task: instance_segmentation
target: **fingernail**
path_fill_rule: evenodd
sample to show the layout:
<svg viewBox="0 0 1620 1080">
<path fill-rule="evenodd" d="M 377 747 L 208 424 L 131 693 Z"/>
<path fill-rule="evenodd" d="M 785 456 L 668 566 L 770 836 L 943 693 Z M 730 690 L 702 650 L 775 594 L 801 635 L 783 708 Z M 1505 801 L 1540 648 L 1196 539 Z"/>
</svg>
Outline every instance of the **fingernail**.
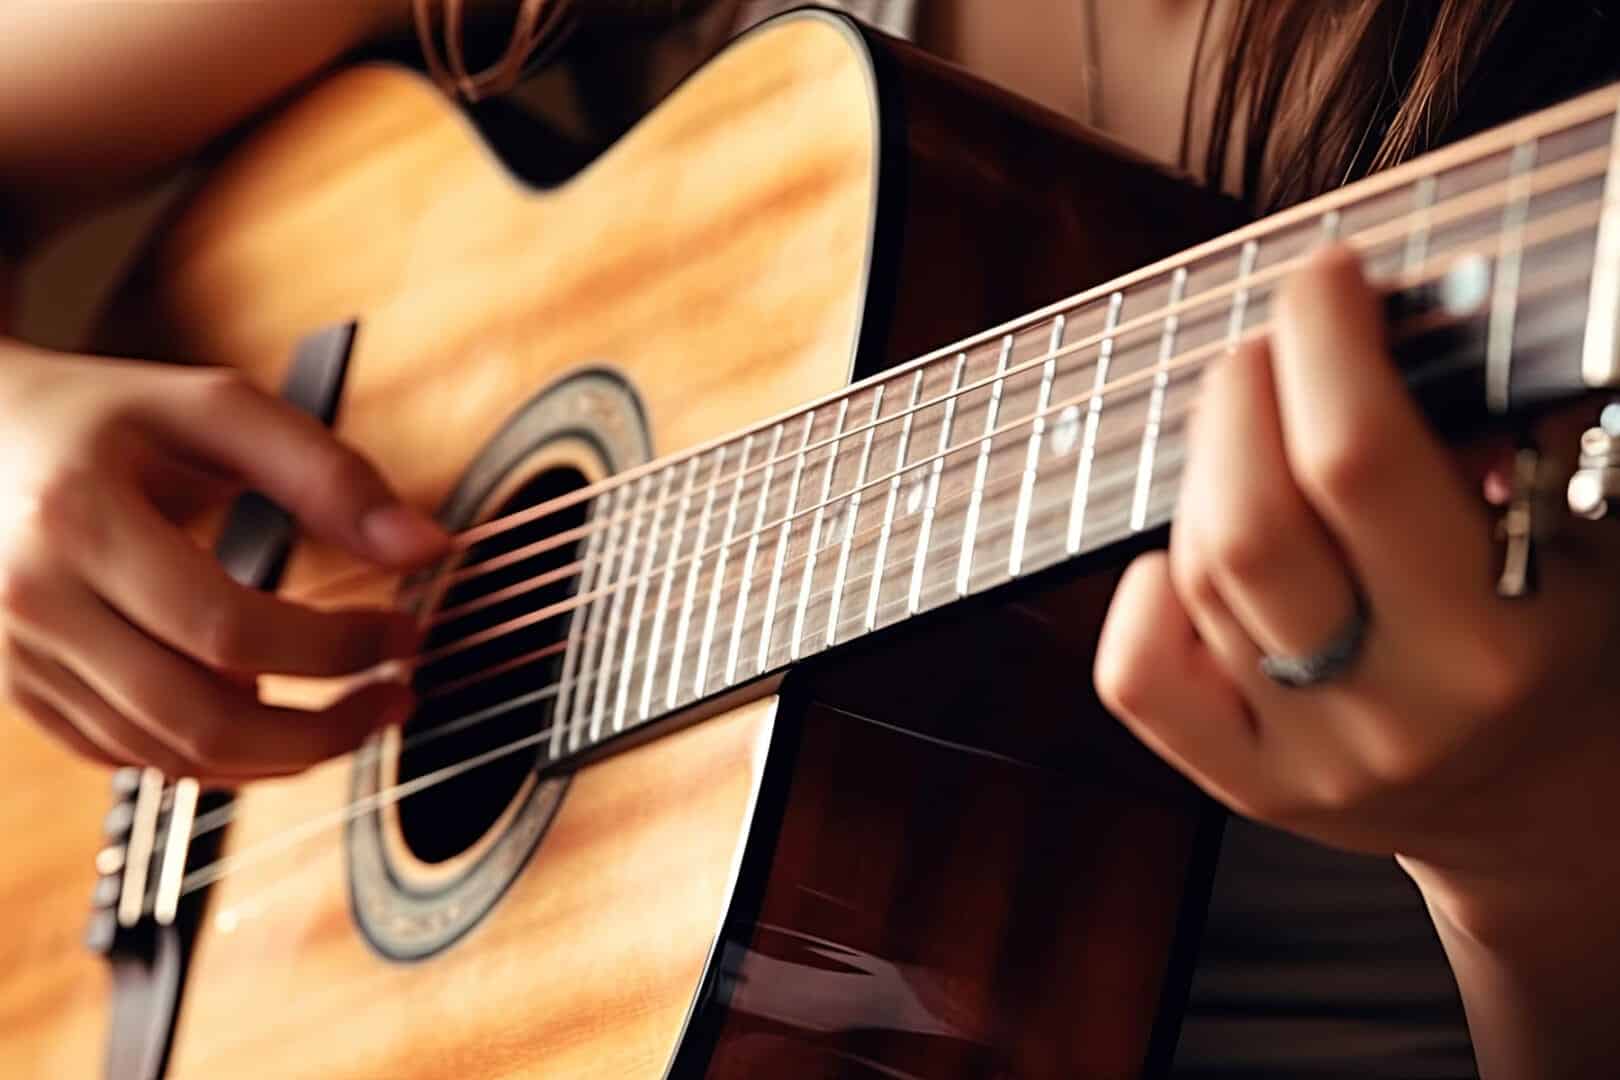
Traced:
<svg viewBox="0 0 1620 1080">
<path fill-rule="evenodd" d="M 370 511 L 362 521 L 362 533 L 367 543 L 379 558 L 391 564 L 412 565 L 426 561 L 441 551 L 448 542 L 448 535 L 441 526 L 419 511 L 403 503 L 395 503 Z"/>
</svg>

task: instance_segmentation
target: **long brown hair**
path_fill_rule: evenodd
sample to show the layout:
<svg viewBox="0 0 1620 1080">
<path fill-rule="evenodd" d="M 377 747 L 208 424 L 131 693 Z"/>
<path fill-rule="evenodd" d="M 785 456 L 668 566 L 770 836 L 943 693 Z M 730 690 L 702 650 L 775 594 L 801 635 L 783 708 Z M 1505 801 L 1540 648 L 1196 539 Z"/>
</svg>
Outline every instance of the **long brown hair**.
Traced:
<svg viewBox="0 0 1620 1080">
<path fill-rule="evenodd" d="M 1620 72 L 1613 4 L 1551 0 L 1234 0 L 1221 30 L 1207 34 L 1199 47 L 1193 85 L 1199 86 L 1199 69 L 1218 61 L 1220 74 L 1208 106 L 1201 169 L 1183 138 L 1183 161 L 1215 186 L 1235 188 L 1255 211 L 1271 211 L 1409 158 L 1449 139 L 1552 101 Z"/>
</svg>

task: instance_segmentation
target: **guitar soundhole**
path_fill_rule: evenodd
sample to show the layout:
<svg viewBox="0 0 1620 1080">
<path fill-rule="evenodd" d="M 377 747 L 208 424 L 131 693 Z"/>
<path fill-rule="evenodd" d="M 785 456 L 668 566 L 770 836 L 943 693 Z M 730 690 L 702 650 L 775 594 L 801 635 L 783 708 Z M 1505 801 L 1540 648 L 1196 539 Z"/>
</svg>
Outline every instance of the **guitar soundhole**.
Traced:
<svg viewBox="0 0 1620 1080">
<path fill-rule="evenodd" d="M 403 784 L 490 754 L 490 762 L 428 787 L 399 802 L 399 822 L 404 841 L 414 856 L 426 863 L 442 863 L 477 843 L 500 819 L 549 744 L 538 736 L 550 725 L 569 619 L 566 612 L 456 652 L 418 670 L 415 685 L 422 704 L 404 729 L 398 776 Z M 578 543 L 564 543 L 488 572 L 476 572 L 477 565 L 584 524 L 590 502 L 582 501 L 555 514 L 503 531 L 471 548 L 460 565 L 469 569 L 467 578 L 449 588 L 435 610 L 452 616 L 432 631 L 423 648 L 428 654 L 570 598 L 578 579 L 562 571 L 576 562 Z M 577 470 L 560 468 L 541 473 L 495 512 L 497 518 L 580 489 L 586 481 Z M 506 589 L 549 576 L 559 579 L 455 616 L 453 612 Z"/>
</svg>

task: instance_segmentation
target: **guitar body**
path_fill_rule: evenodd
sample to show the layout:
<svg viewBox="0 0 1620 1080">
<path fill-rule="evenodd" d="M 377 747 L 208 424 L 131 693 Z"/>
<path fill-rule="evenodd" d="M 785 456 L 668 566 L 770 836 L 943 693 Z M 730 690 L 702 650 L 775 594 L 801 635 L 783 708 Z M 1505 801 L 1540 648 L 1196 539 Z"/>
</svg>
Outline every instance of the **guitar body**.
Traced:
<svg viewBox="0 0 1620 1080">
<path fill-rule="evenodd" d="M 1090 655 L 1117 566 L 1103 564 L 898 630 L 800 668 L 558 780 L 515 777 L 485 836 L 447 858 L 419 859 L 397 806 L 366 816 L 391 871 L 356 885 L 357 824 L 340 821 L 209 889 L 168 1063 L 172 1077 L 1004 1077 L 1131 1076 L 1166 1062 L 1215 835 L 1209 805 L 1121 733 L 1089 689 Z M 355 68 L 317 87 L 241 142 L 156 241 L 109 315 L 102 346 L 125 353 L 227 366 L 274 393 L 306 334 L 350 318 L 360 323 L 337 428 L 418 505 L 488 517 L 556 469 L 589 479 L 713 439 L 842 388 L 852 378 L 1140 265 L 1233 225 L 1234 210 L 922 55 L 824 14 L 795 14 L 756 31 L 697 74 L 617 145 L 566 185 L 540 192 L 515 181 L 468 123 L 420 78 L 386 67 Z M 8 717 L 0 763 L 0 824 L 8 838 L 0 895 L 12 927 L 0 941 L 0 1069 L 8 1076 L 85 1077 L 101 1072 L 112 983 L 79 945 L 106 782 Z M 224 849 L 245 852 L 355 798 L 355 766 L 347 759 L 240 794 Z M 316 603 L 391 602 L 396 582 L 357 585 L 343 556 L 308 544 L 297 549 L 283 591 Z M 453 884 L 505 862 L 512 873 L 482 893 L 487 909 L 447 940 L 411 949 L 463 916 Z M 524 444 L 525 409 L 568 386 L 568 424 L 541 423 Z M 391 873 L 415 899 L 409 917 L 368 898 Z M 268 695 L 313 704 L 331 688 L 267 682 Z M 493 838 L 525 820 L 537 823 L 525 846 Z"/>
</svg>

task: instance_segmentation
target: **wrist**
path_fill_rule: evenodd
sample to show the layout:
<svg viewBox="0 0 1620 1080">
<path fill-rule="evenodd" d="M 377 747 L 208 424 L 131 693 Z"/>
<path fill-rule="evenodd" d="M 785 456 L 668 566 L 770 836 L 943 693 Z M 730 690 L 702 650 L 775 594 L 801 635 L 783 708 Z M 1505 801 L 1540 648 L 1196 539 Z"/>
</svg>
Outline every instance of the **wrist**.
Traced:
<svg viewBox="0 0 1620 1080">
<path fill-rule="evenodd" d="M 1582 890 L 1570 882 L 1521 881 L 1508 885 L 1493 877 L 1482 879 L 1427 867 L 1402 858 L 1401 864 L 1419 885 L 1462 995 L 1482 1079 L 1527 1077 L 1584 1078 L 1592 1075 L 1592 1061 L 1612 1058 L 1620 1048 L 1620 1032 L 1611 1019 L 1620 1008 L 1620 981 L 1613 976 L 1620 963 L 1620 935 L 1612 918 L 1614 887 L 1606 882 Z"/>
</svg>

